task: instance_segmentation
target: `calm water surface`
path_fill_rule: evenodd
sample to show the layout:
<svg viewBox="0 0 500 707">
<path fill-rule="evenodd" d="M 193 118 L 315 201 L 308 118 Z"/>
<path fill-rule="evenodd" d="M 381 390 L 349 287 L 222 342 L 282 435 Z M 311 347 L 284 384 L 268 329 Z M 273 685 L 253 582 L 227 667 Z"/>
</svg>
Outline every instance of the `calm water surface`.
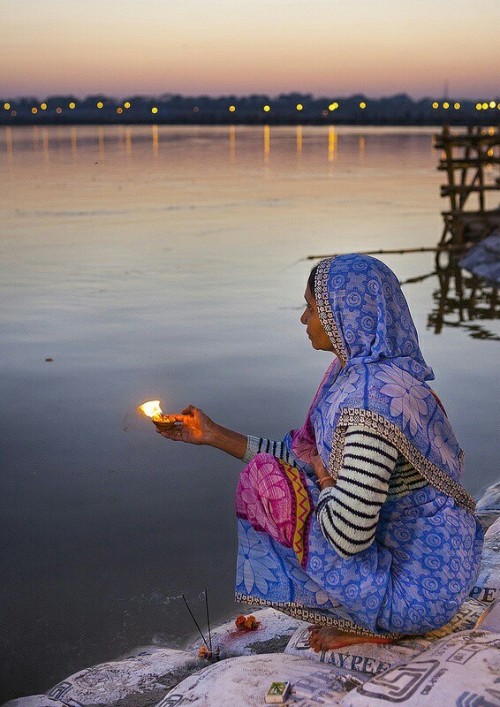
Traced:
<svg viewBox="0 0 500 707">
<path fill-rule="evenodd" d="M 432 146 L 432 130 L 327 128 L 187 128 L 151 127 L 4 128 L 0 131 L 1 199 L 1 443 L 2 516 L 1 651 L 2 699 L 41 691 L 78 669 L 117 656 L 140 644 L 180 645 L 194 629 L 179 595 L 184 592 L 202 619 L 204 608 L 199 595 L 207 585 L 214 623 L 239 612 L 232 598 L 236 544 L 233 495 L 241 463 L 212 449 L 170 443 L 156 435 L 152 425 L 135 414 L 137 404 L 158 396 L 167 410 L 178 410 L 192 401 L 218 421 L 243 432 L 281 438 L 289 428 L 300 425 L 329 357 L 312 350 L 299 320 L 310 255 L 359 250 L 436 245 L 441 233 L 438 156 Z M 466 451 L 466 487 L 476 495 L 497 477 L 496 430 L 498 403 L 491 390 L 497 374 L 499 328 L 488 303 L 488 290 L 478 296 L 478 320 L 456 310 L 452 277 L 444 317 L 438 308 L 441 295 L 432 254 L 381 256 L 402 280 L 430 275 L 404 288 L 420 333 L 423 352 L 437 374 L 436 385 Z"/>
</svg>

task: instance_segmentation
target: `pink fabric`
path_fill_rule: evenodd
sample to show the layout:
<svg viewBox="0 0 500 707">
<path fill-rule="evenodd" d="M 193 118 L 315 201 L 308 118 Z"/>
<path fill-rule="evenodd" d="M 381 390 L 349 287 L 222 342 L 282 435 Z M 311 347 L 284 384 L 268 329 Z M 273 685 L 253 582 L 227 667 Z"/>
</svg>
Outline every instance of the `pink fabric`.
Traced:
<svg viewBox="0 0 500 707">
<path fill-rule="evenodd" d="M 277 541 L 286 547 L 292 547 L 292 543 L 295 523 L 294 500 L 292 491 L 278 460 L 270 454 L 259 454 L 244 468 L 240 476 L 236 494 L 236 513 L 238 517 L 247 519 L 256 530 L 264 531 Z"/>
<path fill-rule="evenodd" d="M 308 411 L 306 419 L 302 428 L 290 431 L 291 449 L 295 456 L 302 461 L 309 464 L 311 463 L 311 457 L 317 455 L 318 453 L 314 431 L 311 419 L 311 412 L 315 407 L 319 398 L 323 394 L 323 389 L 329 380 L 333 370 L 341 367 L 339 361 L 335 358 L 325 373 L 322 379 L 314 398 Z"/>
</svg>

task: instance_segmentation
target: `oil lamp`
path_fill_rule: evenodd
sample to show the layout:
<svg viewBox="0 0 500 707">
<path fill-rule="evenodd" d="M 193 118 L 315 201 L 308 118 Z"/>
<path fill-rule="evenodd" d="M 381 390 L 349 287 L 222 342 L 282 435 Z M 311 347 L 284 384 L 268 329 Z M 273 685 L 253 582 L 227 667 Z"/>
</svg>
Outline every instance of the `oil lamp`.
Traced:
<svg viewBox="0 0 500 707">
<path fill-rule="evenodd" d="M 162 412 L 159 399 L 146 402 L 138 407 L 138 410 L 151 419 L 158 428 L 164 430 L 173 429 L 176 423 L 175 419 L 172 415 L 167 415 Z"/>
</svg>

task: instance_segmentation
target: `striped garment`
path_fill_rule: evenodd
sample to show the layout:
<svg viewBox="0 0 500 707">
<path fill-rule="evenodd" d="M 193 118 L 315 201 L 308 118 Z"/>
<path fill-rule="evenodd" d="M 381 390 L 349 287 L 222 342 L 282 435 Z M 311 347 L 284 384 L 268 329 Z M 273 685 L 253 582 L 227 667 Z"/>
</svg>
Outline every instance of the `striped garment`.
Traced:
<svg viewBox="0 0 500 707">
<path fill-rule="evenodd" d="M 247 436 L 247 449 L 242 459 L 245 463 L 249 463 L 257 453 L 268 453 L 275 457 L 284 461 L 290 465 L 295 467 L 297 466 L 295 457 L 287 448 L 283 442 L 274 441 L 264 438 L 252 436 Z"/>
<path fill-rule="evenodd" d="M 334 486 L 323 489 L 320 494 L 316 514 L 324 536 L 340 556 L 348 558 L 369 547 L 374 539 L 381 509 L 386 500 L 394 500 L 426 485 L 426 481 L 398 451 L 394 446 L 379 435 L 360 426 L 349 426 L 346 432 L 342 466 Z M 266 452 L 296 467 L 295 459 L 283 443 L 250 436 L 248 440 L 247 449 L 243 459 L 247 464 L 257 453 Z"/>
</svg>

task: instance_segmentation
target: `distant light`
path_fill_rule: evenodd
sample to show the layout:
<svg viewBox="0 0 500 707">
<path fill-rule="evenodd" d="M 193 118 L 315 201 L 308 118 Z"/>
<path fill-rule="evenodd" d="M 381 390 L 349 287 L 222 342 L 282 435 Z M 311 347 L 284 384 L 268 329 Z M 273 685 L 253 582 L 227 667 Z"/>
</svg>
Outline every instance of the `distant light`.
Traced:
<svg viewBox="0 0 500 707">
<path fill-rule="evenodd" d="M 338 109 L 339 108 L 339 104 L 336 102 L 332 102 L 328 107 L 329 111 L 334 111 Z"/>
<path fill-rule="evenodd" d="M 6 111 L 10 110 L 11 106 L 11 104 L 7 102 L 3 104 L 3 106 Z"/>
<path fill-rule="evenodd" d="M 152 115 L 153 114 L 157 114 L 159 109 L 157 109 L 159 108 L 155 106 L 151 108 Z"/>
<path fill-rule="evenodd" d="M 18 116 L 17 115 L 17 111 L 16 110 L 12 110 L 11 112 L 11 116 L 14 117 Z"/>
<path fill-rule="evenodd" d="M 489 148 L 487 152 L 487 156 L 492 157 L 494 156 L 494 150 L 493 148 Z"/>
<path fill-rule="evenodd" d="M 131 103 L 129 101 L 125 101 L 127 102 L 124 102 L 124 107 L 125 109 L 129 109 L 131 107 Z"/>
<path fill-rule="evenodd" d="M 41 103 L 40 107 L 43 111 L 47 110 L 47 105 L 44 101 L 44 103 Z"/>
<path fill-rule="evenodd" d="M 490 109 L 491 108 L 495 108 L 496 106 L 496 105 L 495 101 L 491 101 L 489 104 Z"/>
<path fill-rule="evenodd" d="M 439 103 L 435 101 L 435 102 L 432 103 L 432 108 L 434 109 L 438 109 L 439 107 Z"/>
<path fill-rule="evenodd" d="M 364 110 L 367 106 L 366 102 L 362 101 L 359 103 L 359 107 Z"/>
<path fill-rule="evenodd" d="M 303 104 L 299 103 L 296 106 L 296 110 L 298 111 L 302 111 L 303 109 Z"/>
<path fill-rule="evenodd" d="M 62 113 L 62 109 L 61 107 L 57 107 L 56 109 L 56 113 L 58 114 Z"/>
<path fill-rule="evenodd" d="M 35 107 L 34 106 L 31 110 L 32 114 L 36 114 L 38 113 L 38 109 Z"/>
<path fill-rule="evenodd" d="M 271 107 L 268 105 L 264 105 L 263 109 L 264 113 L 265 111 L 266 113 L 271 111 Z"/>
<path fill-rule="evenodd" d="M 497 107 L 500 111 L 500 103 L 499 104 L 498 102 Z"/>
<path fill-rule="evenodd" d="M 445 109 L 449 109 L 450 105 L 449 102 L 445 101 L 444 103 L 443 101 L 442 107 Z"/>
<path fill-rule="evenodd" d="M 98 109 L 102 109 L 104 107 L 104 103 L 102 101 L 98 101 L 96 105 L 96 106 Z"/>
<path fill-rule="evenodd" d="M 76 103 L 74 102 L 70 102 L 68 105 L 68 107 L 72 110 L 74 110 L 76 107 Z"/>
<path fill-rule="evenodd" d="M 328 117 L 328 112 L 327 110 L 323 110 L 322 112 L 322 116 L 326 117 L 327 115 Z"/>
<path fill-rule="evenodd" d="M 454 104 L 454 108 L 455 110 L 459 110 L 461 108 L 461 104 L 459 102 L 455 102 Z"/>
<path fill-rule="evenodd" d="M 483 102 L 482 107 L 483 110 L 487 110 L 489 106 L 490 105 L 486 102 Z"/>
<path fill-rule="evenodd" d="M 234 112 L 236 111 L 236 107 L 234 105 L 230 105 L 228 110 L 230 111 L 228 112 Z"/>
<path fill-rule="evenodd" d="M 481 109 L 482 111 L 482 104 L 480 103 L 476 103 L 476 107 L 475 105 L 476 110 L 480 111 Z"/>
<path fill-rule="evenodd" d="M 201 109 L 197 106 L 194 106 L 193 108 L 193 112 L 199 112 L 200 110 Z"/>
<path fill-rule="evenodd" d="M 116 111 L 118 114 L 122 114 L 123 113 L 123 109 L 122 107 L 118 107 L 116 110 Z"/>
</svg>

